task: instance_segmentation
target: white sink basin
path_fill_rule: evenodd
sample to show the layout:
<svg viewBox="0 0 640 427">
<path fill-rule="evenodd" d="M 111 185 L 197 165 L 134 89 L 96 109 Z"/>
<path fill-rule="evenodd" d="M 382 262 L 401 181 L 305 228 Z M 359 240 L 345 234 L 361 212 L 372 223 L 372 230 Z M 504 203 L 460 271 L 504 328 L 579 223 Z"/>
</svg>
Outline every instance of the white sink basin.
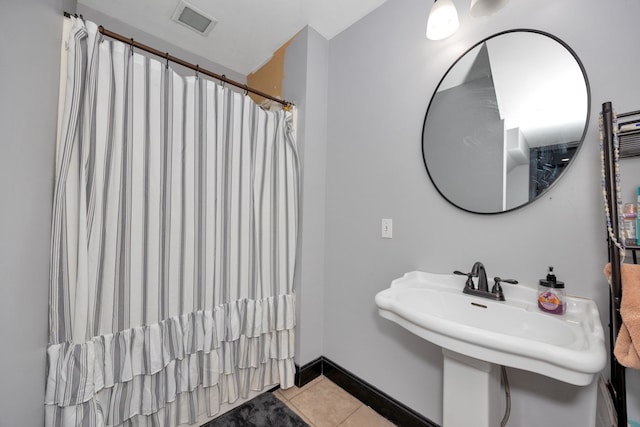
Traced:
<svg viewBox="0 0 640 427">
<path fill-rule="evenodd" d="M 538 309 L 535 289 L 520 285 L 502 284 L 506 300 L 501 302 L 461 293 L 467 277 L 450 274 L 434 274 L 416 271 L 407 273 L 402 277 L 393 281 L 390 287 L 378 293 L 375 298 L 381 316 L 395 322 L 421 337 L 445 349 L 491 363 L 527 370 L 551 377 L 569 383 L 582 386 L 590 384 L 594 376 L 604 368 L 606 361 L 604 336 L 597 307 L 592 300 L 578 297 L 567 297 L 567 308 L 564 316 L 544 313 Z"/>
</svg>

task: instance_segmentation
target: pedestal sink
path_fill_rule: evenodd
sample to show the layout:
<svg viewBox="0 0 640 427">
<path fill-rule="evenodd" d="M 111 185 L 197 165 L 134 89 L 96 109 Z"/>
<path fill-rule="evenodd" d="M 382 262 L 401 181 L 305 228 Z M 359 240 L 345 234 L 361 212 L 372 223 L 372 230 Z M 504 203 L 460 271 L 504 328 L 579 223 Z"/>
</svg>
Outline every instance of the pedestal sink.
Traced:
<svg viewBox="0 0 640 427">
<path fill-rule="evenodd" d="M 587 386 L 593 383 L 593 378 L 604 368 L 606 361 L 604 334 L 596 304 L 590 299 L 568 296 L 566 312 L 562 315 L 544 313 L 537 308 L 537 290 L 520 284 L 503 286 L 506 301 L 495 301 L 462 293 L 467 278 L 451 274 L 437 274 L 413 271 L 392 282 L 390 287 L 378 293 L 375 298 L 379 314 L 442 348 L 444 357 L 444 427 L 469 425 L 493 427 L 500 423 L 497 409 L 500 365 L 527 370 L 578 386 Z M 471 395 L 475 408 L 468 408 L 469 400 L 464 400 L 464 395 Z M 460 412 L 460 400 L 465 402 L 465 409 Z M 478 404 L 479 397 L 485 399 Z"/>
</svg>

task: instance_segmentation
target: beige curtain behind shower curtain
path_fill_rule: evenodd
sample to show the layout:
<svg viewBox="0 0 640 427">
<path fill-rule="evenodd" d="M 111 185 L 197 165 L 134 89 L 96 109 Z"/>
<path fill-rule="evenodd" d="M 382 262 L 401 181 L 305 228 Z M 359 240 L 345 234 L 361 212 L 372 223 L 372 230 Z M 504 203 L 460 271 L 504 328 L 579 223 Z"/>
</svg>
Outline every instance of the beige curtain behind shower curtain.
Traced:
<svg viewBox="0 0 640 427">
<path fill-rule="evenodd" d="M 130 46 L 101 38 L 95 24 L 71 18 L 65 104 L 57 153 L 51 253 L 50 323 L 46 406 L 47 426 L 169 426 L 195 422 L 200 414 L 215 415 L 221 404 L 278 382 L 285 388 L 293 385 L 294 311 L 293 278 L 296 248 L 299 172 L 290 112 L 263 112 L 249 98 L 201 78 L 179 76 L 163 63 L 131 51 Z"/>
</svg>

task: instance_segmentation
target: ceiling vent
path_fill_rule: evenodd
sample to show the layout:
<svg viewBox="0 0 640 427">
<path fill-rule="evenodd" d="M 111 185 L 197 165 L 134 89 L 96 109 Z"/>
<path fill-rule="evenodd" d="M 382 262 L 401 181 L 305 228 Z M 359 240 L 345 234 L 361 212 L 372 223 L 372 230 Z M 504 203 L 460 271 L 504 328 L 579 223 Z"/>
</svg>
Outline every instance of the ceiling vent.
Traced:
<svg viewBox="0 0 640 427">
<path fill-rule="evenodd" d="M 215 18 L 208 16 L 200 10 L 192 5 L 182 0 L 181 0 L 173 14 L 172 19 L 182 25 L 204 36 L 207 36 L 218 22 Z"/>
</svg>

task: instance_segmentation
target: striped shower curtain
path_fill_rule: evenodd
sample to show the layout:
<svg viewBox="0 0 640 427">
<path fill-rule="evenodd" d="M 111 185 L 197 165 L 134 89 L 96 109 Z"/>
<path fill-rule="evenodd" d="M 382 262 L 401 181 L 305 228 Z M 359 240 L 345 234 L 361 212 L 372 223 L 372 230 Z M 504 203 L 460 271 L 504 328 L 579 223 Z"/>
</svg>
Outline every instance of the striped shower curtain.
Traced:
<svg viewBox="0 0 640 427">
<path fill-rule="evenodd" d="M 199 416 L 215 416 L 221 405 L 278 382 L 285 389 L 294 383 L 294 302 L 293 281 L 298 220 L 298 165 L 291 112 L 266 112 L 255 105 L 248 97 L 201 78 L 180 76 L 165 64 L 137 53 L 124 43 L 103 39 L 94 23 L 71 18 L 65 102 L 57 151 L 51 250 L 49 337 L 45 404 L 47 426 L 172 426 L 195 423 Z"/>
</svg>

